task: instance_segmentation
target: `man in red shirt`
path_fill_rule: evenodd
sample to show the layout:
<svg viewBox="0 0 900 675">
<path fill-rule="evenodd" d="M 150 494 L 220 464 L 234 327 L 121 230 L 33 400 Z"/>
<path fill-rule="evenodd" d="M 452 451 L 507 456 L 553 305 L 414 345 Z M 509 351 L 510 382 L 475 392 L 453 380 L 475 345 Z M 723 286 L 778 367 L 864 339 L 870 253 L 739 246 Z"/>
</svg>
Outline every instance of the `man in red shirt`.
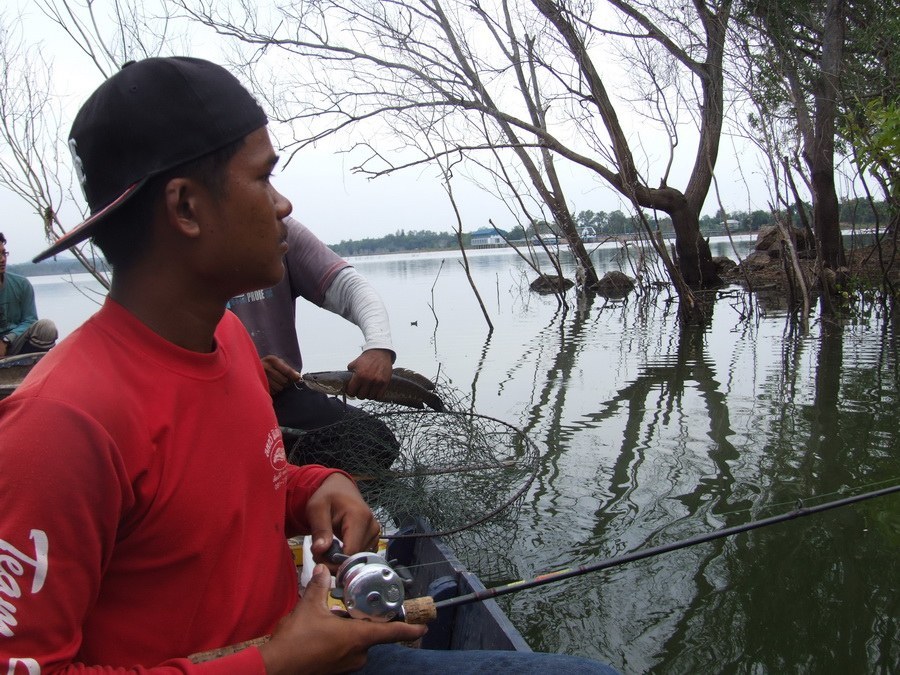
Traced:
<svg viewBox="0 0 900 675">
<path fill-rule="evenodd" d="M 157 667 L 163 672 L 272 673 L 359 668 L 372 644 L 416 639 L 423 626 L 355 621 L 333 616 L 326 607 L 329 575 L 323 565 L 301 601 L 286 535 L 312 533 L 315 553 L 322 554 L 337 532 L 349 553 L 374 547 L 380 528 L 347 475 L 317 466 L 289 466 L 256 350 L 238 319 L 225 309 L 230 297 L 278 283 L 286 250 L 284 220 L 292 206 L 269 182 L 277 158 L 268 137 L 266 114 L 233 76 L 219 66 L 194 58 L 159 58 L 129 64 L 103 84 L 79 110 L 68 141 L 92 215 L 37 258 L 42 259 L 92 236 L 113 268 L 111 292 L 101 310 L 51 352 L 0 407 L 0 668 L 12 674 L 115 667 Z M 270 642 L 206 664 L 191 664 L 188 654 L 272 633 Z"/>
</svg>

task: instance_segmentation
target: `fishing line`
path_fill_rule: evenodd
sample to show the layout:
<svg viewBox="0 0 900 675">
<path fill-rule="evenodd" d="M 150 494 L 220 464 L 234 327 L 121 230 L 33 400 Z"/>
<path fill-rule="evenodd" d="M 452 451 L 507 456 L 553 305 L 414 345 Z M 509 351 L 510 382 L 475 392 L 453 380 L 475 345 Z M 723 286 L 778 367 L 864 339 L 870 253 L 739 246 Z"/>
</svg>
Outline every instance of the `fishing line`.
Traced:
<svg viewBox="0 0 900 675">
<path fill-rule="evenodd" d="M 815 499 L 824 499 L 830 497 L 868 489 L 878 486 L 892 484 L 900 480 L 900 476 L 895 476 L 882 480 L 869 482 L 851 486 L 842 486 L 835 490 L 817 495 Z M 797 499 L 775 502 L 761 506 L 755 506 L 747 508 L 736 509 L 725 511 L 714 511 L 717 517 L 731 516 L 743 514 L 761 510 L 766 511 L 770 511 L 797 504 Z M 805 501 L 810 501 L 810 497 Z"/>
<path fill-rule="evenodd" d="M 434 603 L 435 609 L 458 606 L 480 601 L 601 570 L 699 544 L 830 510 L 898 492 L 900 488 L 900 484 L 889 487 L 805 508 L 798 499 L 798 507 L 794 511 L 695 536 L 685 539 L 588 564 L 544 574 L 529 580 L 520 580 L 503 585 L 440 601 Z"/>
</svg>

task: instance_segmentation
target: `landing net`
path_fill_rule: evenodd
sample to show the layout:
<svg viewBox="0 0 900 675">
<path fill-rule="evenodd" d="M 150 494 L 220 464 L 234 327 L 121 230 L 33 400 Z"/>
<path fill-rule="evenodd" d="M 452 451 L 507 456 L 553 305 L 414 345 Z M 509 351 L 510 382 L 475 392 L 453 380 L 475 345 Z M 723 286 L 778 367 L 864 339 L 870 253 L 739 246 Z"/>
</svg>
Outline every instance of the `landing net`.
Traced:
<svg viewBox="0 0 900 675">
<path fill-rule="evenodd" d="M 284 429 L 289 459 L 293 464 L 316 463 L 339 467 L 354 475 L 362 494 L 381 522 L 387 537 L 400 538 L 440 536 L 451 541 L 463 541 L 454 536 L 465 532 L 465 549 L 481 548 L 497 551 L 515 538 L 515 521 L 523 498 L 536 476 L 539 454 L 537 446 L 521 431 L 500 420 L 472 412 L 461 411 L 462 403 L 445 385 L 437 390 L 448 411 L 418 410 L 397 405 L 353 400 L 352 405 L 359 410 L 337 424 L 306 432 Z M 422 518 L 435 530 L 431 533 L 389 534 L 414 518 Z"/>
</svg>

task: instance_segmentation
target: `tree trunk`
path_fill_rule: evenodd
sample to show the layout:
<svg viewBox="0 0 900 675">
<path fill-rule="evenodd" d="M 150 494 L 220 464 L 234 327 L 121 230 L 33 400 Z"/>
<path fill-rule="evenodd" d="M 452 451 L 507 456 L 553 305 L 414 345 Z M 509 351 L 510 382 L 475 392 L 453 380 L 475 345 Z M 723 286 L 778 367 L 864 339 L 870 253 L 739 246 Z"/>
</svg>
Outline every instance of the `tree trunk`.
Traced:
<svg viewBox="0 0 900 675">
<path fill-rule="evenodd" d="M 823 29 L 821 72 L 816 86 L 815 101 L 814 139 L 812 147 L 808 149 L 807 160 L 810 170 L 813 204 L 813 220 L 818 246 L 818 253 L 825 267 L 833 269 L 846 265 L 839 221 L 839 207 L 834 179 L 834 142 L 841 63 L 843 56 L 845 25 L 844 0 L 827 0 Z"/>
<path fill-rule="evenodd" d="M 699 227 L 699 215 L 686 205 L 682 208 L 668 211 L 671 217 L 676 236 L 675 244 L 676 264 L 686 284 L 693 289 L 700 289 L 718 286 L 722 283 L 714 265 L 708 241 L 702 237 Z"/>
</svg>

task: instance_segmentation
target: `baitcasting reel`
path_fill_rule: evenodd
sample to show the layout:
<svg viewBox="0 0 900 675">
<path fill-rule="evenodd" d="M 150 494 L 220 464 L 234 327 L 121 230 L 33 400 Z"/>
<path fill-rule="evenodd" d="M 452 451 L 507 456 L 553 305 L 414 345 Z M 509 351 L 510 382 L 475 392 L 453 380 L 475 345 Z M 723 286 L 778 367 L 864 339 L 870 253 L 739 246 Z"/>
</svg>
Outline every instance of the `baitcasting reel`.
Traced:
<svg viewBox="0 0 900 675">
<path fill-rule="evenodd" d="M 350 617 L 381 622 L 405 619 L 404 601 L 408 590 L 412 583 L 412 576 L 406 568 L 395 561 L 388 561 L 382 556 L 374 553 L 362 552 L 347 556 L 339 552 L 342 548 L 342 543 L 337 538 L 326 556 L 333 562 L 340 564 L 335 577 L 335 587 L 331 592 L 332 597 L 342 600 Z"/>
</svg>

